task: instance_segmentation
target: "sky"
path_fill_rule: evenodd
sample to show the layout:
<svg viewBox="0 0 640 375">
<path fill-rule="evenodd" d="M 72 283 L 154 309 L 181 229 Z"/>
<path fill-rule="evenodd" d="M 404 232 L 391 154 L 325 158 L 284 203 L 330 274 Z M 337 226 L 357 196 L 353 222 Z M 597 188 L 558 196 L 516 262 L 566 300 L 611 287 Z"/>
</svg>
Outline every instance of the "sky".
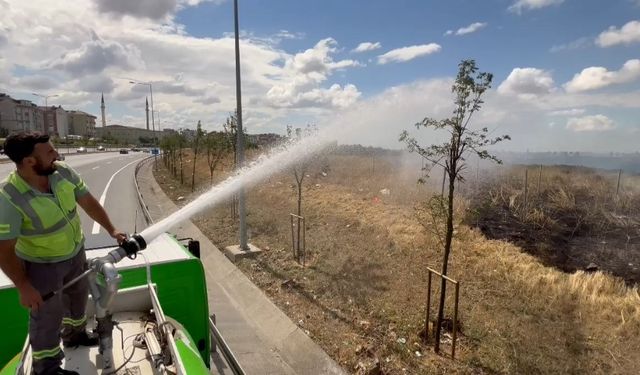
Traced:
<svg viewBox="0 0 640 375">
<path fill-rule="evenodd" d="M 481 71 L 493 73 L 492 88 L 485 95 L 483 107 L 471 123 L 475 128 L 486 127 L 495 135 L 509 134 L 513 140 L 495 146 L 502 151 L 551 151 L 640 152 L 640 0 L 322 0 L 239 0 L 243 124 L 249 133 L 285 133 L 287 124 L 300 128 L 313 123 L 320 128 L 334 124 L 354 129 L 343 143 L 357 143 L 397 149 L 404 146 L 397 140 L 402 130 L 409 130 L 424 144 L 437 141 L 437 137 L 412 125 L 426 117 L 441 119 L 451 116 L 453 108 L 451 86 L 461 59 L 474 59 Z M 104 93 L 108 124 L 145 127 L 145 99 L 150 97 L 150 85 L 129 83 L 133 81 L 151 83 L 156 120 L 161 128 L 194 128 L 200 120 L 205 130 L 218 130 L 236 106 L 233 1 L 227 0 L 0 0 L 0 92 L 43 105 L 44 99 L 32 94 L 49 95 L 48 104 L 83 110 L 100 117 L 100 95 Z"/>
</svg>

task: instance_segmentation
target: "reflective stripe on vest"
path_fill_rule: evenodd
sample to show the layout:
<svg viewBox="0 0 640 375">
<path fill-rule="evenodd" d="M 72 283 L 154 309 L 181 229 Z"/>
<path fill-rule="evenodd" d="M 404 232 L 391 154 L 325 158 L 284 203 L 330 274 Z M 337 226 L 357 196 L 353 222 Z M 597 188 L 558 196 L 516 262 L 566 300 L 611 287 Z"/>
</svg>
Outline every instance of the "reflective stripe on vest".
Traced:
<svg viewBox="0 0 640 375">
<path fill-rule="evenodd" d="M 23 216 L 22 224 L 16 246 L 16 254 L 23 259 L 36 262 L 55 262 L 65 260 L 74 256 L 82 245 L 83 239 L 79 216 L 76 209 L 75 190 L 77 186 L 83 185 L 82 180 L 74 177 L 65 165 L 58 165 L 57 172 L 48 177 L 53 195 L 41 194 L 34 191 L 15 171 L 9 175 L 4 186 L 0 189 L 0 193 L 7 197 Z"/>
<path fill-rule="evenodd" d="M 35 351 L 32 352 L 32 356 L 34 360 L 41 360 L 51 358 L 57 358 L 60 354 L 61 350 L 59 346 L 50 349 Z"/>
</svg>

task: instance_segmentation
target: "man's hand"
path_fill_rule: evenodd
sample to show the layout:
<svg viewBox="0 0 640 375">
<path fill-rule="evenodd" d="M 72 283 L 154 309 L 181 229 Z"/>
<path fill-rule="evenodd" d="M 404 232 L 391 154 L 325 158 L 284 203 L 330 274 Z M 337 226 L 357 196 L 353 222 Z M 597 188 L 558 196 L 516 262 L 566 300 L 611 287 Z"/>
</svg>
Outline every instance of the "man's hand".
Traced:
<svg viewBox="0 0 640 375">
<path fill-rule="evenodd" d="M 21 305 L 32 310 L 37 311 L 43 303 L 42 297 L 38 291 L 33 287 L 31 283 L 27 282 L 17 287 L 19 292 L 20 300 Z"/>
<path fill-rule="evenodd" d="M 110 234 L 112 238 L 116 239 L 118 243 L 118 245 L 122 245 L 122 244 L 127 238 L 127 237 L 126 233 L 122 232 L 119 231 L 114 229 Z"/>
</svg>

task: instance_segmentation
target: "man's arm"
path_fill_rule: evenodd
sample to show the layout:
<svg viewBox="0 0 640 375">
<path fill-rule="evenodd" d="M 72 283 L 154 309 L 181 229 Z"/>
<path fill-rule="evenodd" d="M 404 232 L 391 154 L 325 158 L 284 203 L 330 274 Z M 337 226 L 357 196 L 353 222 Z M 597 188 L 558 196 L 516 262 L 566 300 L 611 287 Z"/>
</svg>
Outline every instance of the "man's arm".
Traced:
<svg viewBox="0 0 640 375">
<path fill-rule="evenodd" d="M 77 202 L 87 214 L 91 218 L 103 227 L 111 236 L 117 240 L 119 244 L 126 239 L 126 234 L 119 231 L 114 227 L 108 215 L 102 206 L 91 193 L 87 193 L 77 198 Z"/>
<path fill-rule="evenodd" d="M 15 245 L 17 241 L 14 239 L 12 240 L 0 240 L 0 268 L 5 273 L 18 289 L 20 297 L 20 302 L 23 306 L 37 310 L 43 302 L 40 294 L 29 281 L 26 274 L 22 263 L 15 253 Z"/>
</svg>

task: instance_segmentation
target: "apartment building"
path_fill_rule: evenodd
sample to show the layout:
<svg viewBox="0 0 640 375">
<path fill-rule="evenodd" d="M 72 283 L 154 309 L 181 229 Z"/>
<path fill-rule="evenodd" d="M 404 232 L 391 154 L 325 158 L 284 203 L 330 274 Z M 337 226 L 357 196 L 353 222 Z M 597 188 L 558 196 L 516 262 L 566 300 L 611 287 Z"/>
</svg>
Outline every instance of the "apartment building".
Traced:
<svg viewBox="0 0 640 375">
<path fill-rule="evenodd" d="M 0 127 L 11 133 L 22 131 L 44 131 L 44 119 L 43 112 L 39 109 L 37 105 L 27 100 L 14 99 L 6 94 L 0 92 Z"/>
<path fill-rule="evenodd" d="M 70 134 L 77 135 L 90 138 L 96 136 L 96 130 L 95 126 L 97 117 L 82 111 L 76 110 L 67 111 L 68 116 L 69 132 Z"/>
</svg>

